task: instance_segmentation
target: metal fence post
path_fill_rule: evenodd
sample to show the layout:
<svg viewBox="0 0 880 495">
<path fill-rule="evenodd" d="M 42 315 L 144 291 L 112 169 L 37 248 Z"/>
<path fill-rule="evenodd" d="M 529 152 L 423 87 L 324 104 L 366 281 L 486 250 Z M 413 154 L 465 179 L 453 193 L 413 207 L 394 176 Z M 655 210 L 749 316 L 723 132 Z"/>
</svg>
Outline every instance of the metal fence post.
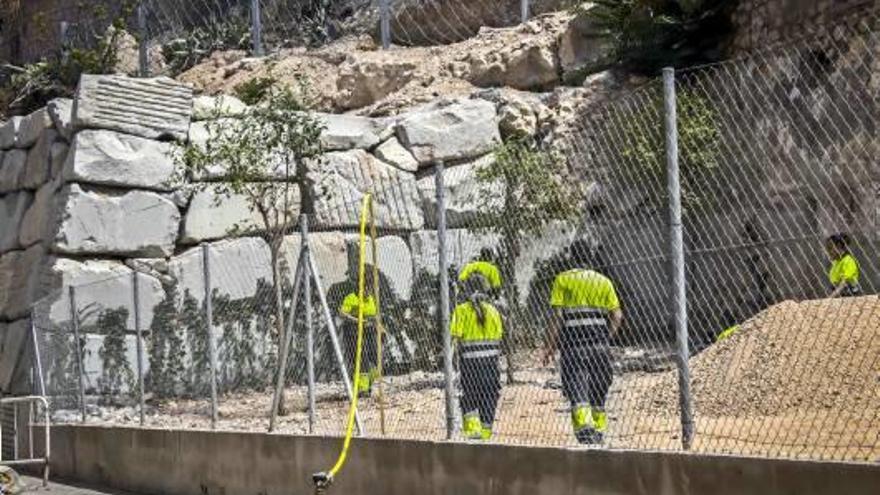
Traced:
<svg viewBox="0 0 880 495">
<path fill-rule="evenodd" d="M 262 56 L 264 53 L 262 42 L 262 25 L 260 0 L 252 0 L 251 5 L 251 15 L 252 25 L 251 30 L 253 54 L 257 56 Z"/>
<path fill-rule="evenodd" d="M 444 175 L 444 165 L 443 161 L 437 161 L 435 169 L 435 179 L 437 210 L 437 223 L 439 274 L 440 306 L 439 330 L 443 339 L 445 390 L 447 439 L 451 439 L 455 430 L 454 392 L 453 373 L 453 357 L 451 336 L 449 329 L 450 310 L 449 305 L 448 258 L 446 240 L 446 221 Z"/>
<path fill-rule="evenodd" d="M 380 28 L 382 47 L 386 50 L 390 48 L 391 40 L 390 20 L 391 16 L 391 11 L 390 0 L 380 0 Z"/>
<path fill-rule="evenodd" d="M 674 316 L 677 344 L 680 415 L 682 431 L 682 445 L 685 450 L 690 449 L 693 437 L 694 429 L 690 388 L 689 353 L 686 291 L 680 179 L 679 172 L 679 160 L 675 76 L 674 68 L 664 68 L 663 73 L 667 167 L 667 183 L 669 198 L 670 227 L 670 263 L 672 283 L 672 307 Z"/>
<path fill-rule="evenodd" d="M 84 373 L 83 360 L 80 337 L 78 314 L 75 292 L 75 287 L 69 286 L 69 299 L 71 318 L 71 324 L 73 329 L 74 339 L 74 349 L 78 378 L 78 399 L 82 422 L 86 421 L 85 393 Z"/>
<path fill-rule="evenodd" d="M 217 388 L 217 351 L 213 328 L 212 286 L 211 288 L 209 246 L 208 244 L 202 244 L 203 271 L 205 295 L 205 310 L 206 326 L 209 351 L 210 369 L 211 419 L 211 423 L 212 429 L 216 429 L 218 417 Z"/>
<path fill-rule="evenodd" d="M 61 21 L 59 27 L 59 33 L 61 49 L 61 56 L 63 64 L 68 62 L 69 56 L 69 42 L 68 38 L 69 34 L 69 23 L 66 21 Z"/>
<path fill-rule="evenodd" d="M 39 343 L 37 335 L 36 316 L 33 310 L 31 312 L 31 333 L 33 349 L 33 359 L 35 374 L 34 378 L 37 383 L 37 395 L 46 396 L 45 381 Z"/>
<path fill-rule="evenodd" d="M 530 15 L 530 9 L 529 0 L 521 0 L 521 22 L 525 24 L 528 20 Z"/>
<path fill-rule="evenodd" d="M 137 21 L 139 34 L 138 45 L 139 75 L 142 77 L 149 77 L 150 73 L 148 54 L 148 41 L 149 39 L 147 25 L 147 8 L 143 1 L 139 3 L 137 10 Z"/>
<path fill-rule="evenodd" d="M 145 423 L 144 375 L 142 334 L 140 323 L 139 283 L 139 274 L 136 270 L 132 272 L 134 326 L 136 337 L 136 348 L 137 356 L 136 361 L 138 377 L 138 390 L 139 420 L 142 427 Z"/>
<path fill-rule="evenodd" d="M 308 265 L 304 262 L 301 267 L 305 269 L 307 276 L 304 277 L 303 298 L 305 305 L 306 347 L 308 391 L 308 408 L 309 430 L 310 435 L 314 433 L 315 419 L 315 372 L 314 349 L 314 330 L 312 322 L 312 317 L 311 278 L 308 273 Z M 308 237 L 309 233 L 308 216 L 303 213 L 300 220 L 303 256 L 309 257 L 309 242 Z"/>
</svg>

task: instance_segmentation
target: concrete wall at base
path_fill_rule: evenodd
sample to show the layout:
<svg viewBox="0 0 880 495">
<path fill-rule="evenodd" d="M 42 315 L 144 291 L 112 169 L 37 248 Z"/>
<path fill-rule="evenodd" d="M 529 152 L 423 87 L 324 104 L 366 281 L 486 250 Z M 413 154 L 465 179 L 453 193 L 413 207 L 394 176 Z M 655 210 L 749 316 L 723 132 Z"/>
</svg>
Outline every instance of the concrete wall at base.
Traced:
<svg viewBox="0 0 880 495">
<path fill-rule="evenodd" d="M 348 463 L 329 493 L 360 495 L 469 495 L 556 495 L 582 493 L 594 495 L 692 495 L 875 494 L 880 482 L 880 465 L 806 462 L 642 452 L 582 451 L 559 449 L 370 439 L 354 441 Z M 229 432 L 150 430 L 88 426 L 55 426 L 52 432 L 52 470 L 56 476 L 135 492 L 169 495 L 239 495 L 312 494 L 311 473 L 326 469 L 334 461 L 341 443 L 340 439 Z"/>
</svg>

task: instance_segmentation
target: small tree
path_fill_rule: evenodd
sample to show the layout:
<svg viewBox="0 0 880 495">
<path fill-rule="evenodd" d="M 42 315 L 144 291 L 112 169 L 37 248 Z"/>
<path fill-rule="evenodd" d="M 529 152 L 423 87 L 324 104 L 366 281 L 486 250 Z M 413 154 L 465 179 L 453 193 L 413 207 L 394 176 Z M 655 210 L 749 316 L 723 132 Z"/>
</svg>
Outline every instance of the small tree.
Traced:
<svg viewBox="0 0 880 495">
<path fill-rule="evenodd" d="M 500 266 L 505 283 L 504 293 L 510 316 L 507 321 L 509 331 L 505 333 L 505 351 L 508 361 L 508 381 L 514 381 L 514 369 L 509 334 L 516 332 L 515 324 L 520 321 L 519 296 L 516 281 L 516 261 L 521 253 L 524 237 L 540 233 L 550 222 L 571 219 L 576 212 L 579 198 L 576 188 L 566 178 L 565 164 L 560 156 L 550 151 L 542 151 L 530 137 L 518 137 L 507 140 L 495 149 L 495 161 L 477 170 L 476 175 L 479 197 L 478 202 L 482 216 L 481 228 L 500 235 L 502 252 Z"/>
<path fill-rule="evenodd" d="M 241 118 L 233 121 L 219 118 L 208 122 L 207 129 L 210 138 L 206 144 L 188 143 L 178 161 L 190 176 L 202 177 L 210 170 L 223 180 L 216 182 L 196 182 L 194 187 L 213 190 L 218 204 L 233 196 L 244 197 L 251 211 L 259 220 L 252 225 L 238 225 L 230 234 L 245 231 L 259 231 L 268 243 L 271 258 L 274 295 L 273 307 L 276 337 L 280 348 L 283 344 L 285 326 L 282 302 L 282 287 L 281 252 L 284 236 L 291 232 L 297 221 L 300 201 L 300 188 L 305 195 L 308 189 L 297 187 L 305 175 L 305 162 L 315 158 L 321 153 L 320 137 L 322 132 L 320 122 L 308 113 L 295 92 L 289 87 L 272 87 L 267 90 L 258 104 L 249 108 Z M 285 411 L 281 400 L 281 412 Z"/>
<path fill-rule="evenodd" d="M 130 392 L 134 387 L 135 377 L 126 355 L 126 323 L 129 315 L 128 308 L 106 309 L 99 314 L 95 325 L 98 332 L 104 335 L 104 340 L 98 355 L 102 361 L 102 375 L 98 382 L 101 394 L 109 401 L 116 395 L 121 394 L 125 386 Z"/>
</svg>

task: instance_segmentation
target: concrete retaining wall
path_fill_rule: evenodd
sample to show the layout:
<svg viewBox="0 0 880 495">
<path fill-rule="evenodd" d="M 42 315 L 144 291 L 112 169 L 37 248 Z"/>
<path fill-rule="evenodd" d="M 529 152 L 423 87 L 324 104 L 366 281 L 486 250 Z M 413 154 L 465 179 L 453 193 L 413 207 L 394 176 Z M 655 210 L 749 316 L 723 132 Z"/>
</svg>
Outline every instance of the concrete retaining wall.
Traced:
<svg viewBox="0 0 880 495">
<path fill-rule="evenodd" d="M 452 494 L 557 495 L 566 494 L 615 495 L 744 495 L 875 494 L 880 482 L 880 465 L 866 465 L 698 456 L 659 453 L 589 451 L 371 439 L 354 441 L 349 462 L 329 493 L 353 495 L 429 495 Z M 53 474 L 67 478 L 136 492 L 169 495 L 237 495 L 312 494 L 311 473 L 325 469 L 334 461 L 341 443 L 338 439 L 227 432 L 149 430 L 87 426 L 58 426 L 53 428 Z"/>
</svg>

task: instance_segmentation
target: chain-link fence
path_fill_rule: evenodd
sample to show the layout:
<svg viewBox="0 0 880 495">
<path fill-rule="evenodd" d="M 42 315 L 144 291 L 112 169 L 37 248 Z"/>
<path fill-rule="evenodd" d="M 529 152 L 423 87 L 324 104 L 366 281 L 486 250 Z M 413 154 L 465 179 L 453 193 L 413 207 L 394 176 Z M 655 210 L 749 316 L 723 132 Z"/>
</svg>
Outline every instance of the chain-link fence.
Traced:
<svg viewBox="0 0 880 495">
<path fill-rule="evenodd" d="M 368 235 L 367 280 L 378 270 L 378 311 L 368 321 L 364 369 L 364 391 L 350 391 L 353 368 L 353 308 L 370 303 L 356 298 L 360 203 L 365 191 L 332 187 L 306 223 L 313 228 L 306 236 L 291 232 L 282 245 L 278 275 L 273 274 L 271 250 L 261 237 L 243 237 L 196 246 L 165 261 L 121 268 L 118 276 L 87 281 L 40 303 L 34 313 L 47 388 L 60 410 L 82 406 L 89 421 L 144 422 L 151 425 L 261 430 L 269 426 L 273 400 L 282 403 L 273 427 L 279 431 L 341 435 L 351 393 L 365 393 L 358 415 L 364 435 L 422 439 L 469 438 L 517 444 L 677 450 L 871 462 L 880 454 L 880 397 L 876 392 L 878 363 L 877 242 L 877 30 L 868 20 L 827 38 L 808 40 L 742 59 L 670 73 L 612 100 L 581 108 L 560 139 L 548 144 L 525 138 L 504 142 L 481 158 L 443 162 L 408 181 L 357 169 L 371 180 L 377 231 L 375 249 Z M 284 372 L 284 400 L 273 398 L 284 341 L 290 341 Z M 445 344 L 455 332 L 455 355 Z"/>
</svg>

